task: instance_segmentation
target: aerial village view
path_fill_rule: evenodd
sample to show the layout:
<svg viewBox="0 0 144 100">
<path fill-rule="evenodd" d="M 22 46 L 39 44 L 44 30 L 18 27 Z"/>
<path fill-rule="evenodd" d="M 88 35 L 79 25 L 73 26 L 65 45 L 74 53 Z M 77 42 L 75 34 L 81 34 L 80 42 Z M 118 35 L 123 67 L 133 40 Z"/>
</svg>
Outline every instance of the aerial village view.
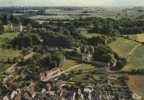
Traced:
<svg viewBox="0 0 144 100">
<path fill-rule="evenodd" d="M 144 100 L 144 0 L 0 0 L 0 100 Z"/>
</svg>

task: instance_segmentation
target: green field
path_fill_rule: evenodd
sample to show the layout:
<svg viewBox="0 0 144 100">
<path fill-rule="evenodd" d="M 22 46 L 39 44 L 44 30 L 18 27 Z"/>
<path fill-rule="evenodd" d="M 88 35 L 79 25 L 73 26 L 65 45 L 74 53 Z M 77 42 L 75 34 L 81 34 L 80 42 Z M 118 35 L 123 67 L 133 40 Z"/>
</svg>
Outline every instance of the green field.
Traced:
<svg viewBox="0 0 144 100">
<path fill-rule="evenodd" d="M 106 79 L 107 77 L 107 75 L 105 74 L 92 74 L 88 72 L 86 73 L 87 72 L 79 74 L 78 74 L 71 76 L 70 80 L 68 81 L 76 82 L 80 82 L 84 84 L 85 85 L 92 84 L 96 82 L 96 80 L 102 80 L 104 76 Z"/>
<path fill-rule="evenodd" d="M 130 40 L 122 38 L 118 38 L 118 39 L 110 44 L 110 46 L 119 56 L 124 57 L 127 59 L 127 63 L 125 67 L 123 69 L 124 71 L 128 71 L 134 69 L 144 69 L 144 45 L 141 44 L 132 40 Z"/>
<path fill-rule="evenodd" d="M 96 33 L 89 33 L 85 31 L 81 31 L 81 35 L 87 38 L 92 38 L 93 37 L 100 36 L 100 34 Z"/>
<path fill-rule="evenodd" d="M 39 20 L 45 20 L 52 19 L 65 20 L 66 19 L 71 20 L 75 18 L 75 17 L 70 16 L 66 15 L 35 15 L 37 16 L 33 16 L 29 17 L 32 19 Z"/>
<path fill-rule="evenodd" d="M 110 46 L 115 52 L 119 54 L 119 56 L 123 57 L 127 57 L 128 56 L 130 51 L 137 45 L 138 45 L 138 43 L 134 41 L 122 38 L 118 38 L 118 39 L 110 44 Z"/>
<path fill-rule="evenodd" d="M 61 68 L 63 70 L 65 70 L 77 64 L 76 61 L 67 59 L 64 63 L 63 67 L 62 65 Z"/>
<path fill-rule="evenodd" d="M 132 35 L 127 35 L 129 38 L 130 39 L 140 42 L 144 42 L 144 33 L 142 34 L 138 34 L 134 35 L 136 34 Z"/>
<path fill-rule="evenodd" d="M 128 59 L 128 63 L 124 68 L 124 70 L 135 69 L 144 69 L 144 45 L 143 45 L 139 47 L 135 50 L 135 51 Z"/>
<path fill-rule="evenodd" d="M 69 81 L 73 81 L 86 82 L 86 83 L 90 82 L 91 78 L 90 80 L 86 80 L 84 79 L 86 76 L 91 74 L 91 71 L 94 71 L 95 67 L 90 64 L 80 64 L 73 60 L 66 60 L 64 64 L 61 68 L 63 70 L 65 70 L 79 64 L 80 66 L 72 71 L 74 74 L 71 74 L 70 77 Z"/>
<path fill-rule="evenodd" d="M 0 34 L 0 45 L 4 44 L 10 40 L 16 37 L 19 33 L 17 32 L 13 32 L 11 33 L 6 33 Z"/>
<path fill-rule="evenodd" d="M 77 69 L 77 70 L 81 70 L 82 72 L 86 72 L 93 71 L 95 68 L 95 66 L 93 66 L 90 64 L 80 64 L 82 65 L 78 68 Z"/>
<path fill-rule="evenodd" d="M 21 55 L 19 50 L 9 49 L 4 49 L 0 48 L 0 59 L 5 59 L 9 58 L 12 59 L 12 58 L 21 56 Z"/>
<path fill-rule="evenodd" d="M 97 12 L 96 15 L 98 17 L 105 18 L 109 18 L 116 19 L 117 17 L 116 13 L 115 15 L 114 12 Z M 121 17 L 120 15 L 119 17 Z"/>
<path fill-rule="evenodd" d="M 100 76 L 105 74 L 96 74 L 94 73 L 92 74 L 93 71 L 95 71 L 95 66 L 93 66 L 90 64 L 81 64 L 78 68 L 73 71 L 73 74 L 69 75 L 71 76 L 69 80 L 70 81 L 77 82 L 81 82 L 85 84 L 93 83 L 94 82 L 93 77 L 95 77 L 96 76 L 98 80 Z M 88 79 L 86 78 L 89 77 Z"/>
</svg>

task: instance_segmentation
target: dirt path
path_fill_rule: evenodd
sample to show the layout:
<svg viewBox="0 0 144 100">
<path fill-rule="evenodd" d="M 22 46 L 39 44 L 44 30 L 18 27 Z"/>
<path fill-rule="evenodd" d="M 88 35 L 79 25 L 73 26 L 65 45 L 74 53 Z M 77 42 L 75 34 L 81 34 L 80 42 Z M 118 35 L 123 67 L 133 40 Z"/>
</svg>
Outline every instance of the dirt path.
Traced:
<svg viewBox="0 0 144 100">
<path fill-rule="evenodd" d="M 79 64 L 74 66 L 73 66 L 68 69 L 64 71 L 59 72 L 54 75 L 53 74 L 49 75 L 47 75 L 49 76 L 42 81 L 46 81 L 45 82 L 50 80 L 51 79 L 55 78 L 63 74 L 71 71 L 79 67 L 81 64 Z"/>
</svg>

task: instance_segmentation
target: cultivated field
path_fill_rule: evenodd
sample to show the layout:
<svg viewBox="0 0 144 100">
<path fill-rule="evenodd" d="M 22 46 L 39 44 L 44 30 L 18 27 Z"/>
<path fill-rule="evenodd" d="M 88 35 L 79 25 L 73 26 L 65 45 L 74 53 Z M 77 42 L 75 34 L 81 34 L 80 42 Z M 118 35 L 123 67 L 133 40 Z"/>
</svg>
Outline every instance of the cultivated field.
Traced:
<svg viewBox="0 0 144 100">
<path fill-rule="evenodd" d="M 67 59 L 64 63 L 63 67 L 62 65 L 61 68 L 63 70 L 65 70 L 77 64 L 77 62 L 76 61 Z"/>
<path fill-rule="evenodd" d="M 133 92 L 138 94 L 139 95 L 143 97 L 143 99 L 142 100 L 144 99 L 144 76 L 142 75 L 130 75 L 129 78 L 128 84 L 130 88 Z"/>
<path fill-rule="evenodd" d="M 137 69 L 144 69 L 144 45 L 140 46 L 135 50 L 131 56 L 128 56 L 130 57 L 126 60 L 128 60 L 128 64 L 124 67 L 124 70 Z"/>
<path fill-rule="evenodd" d="M 118 38 L 118 39 L 110 44 L 110 46 L 115 52 L 119 54 L 119 56 L 124 57 L 128 57 L 129 55 L 129 54 L 133 48 L 137 45 L 138 45 L 138 43 L 134 41 L 122 38 Z"/>
<path fill-rule="evenodd" d="M 102 78 L 100 77 L 105 77 L 106 79 L 106 76 L 103 72 L 102 74 L 96 73 L 95 72 L 96 69 L 95 66 L 90 65 L 92 64 L 81 64 L 78 68 L 73 71 L 70 75 L 69 81 L 76 82 L 80 82 L 86 85 L 87 84 L 92 84 L 96 81 L 94 80 L 98 80 Z"/>
<path fill-rule="evenodd" d="M 140 34 L 128 35 L 129 38 L 136 41 L 140 42 L 144 42 L 144 33 Z"/>
<path fill-rule="evenodd" d="M 50 20 L 51 19 L 58 20 L 56 19 L 61 20 L 67 20 L 65 19 L 72 20 L 74 18 L 76 18 L 71 16 L 65 15 L 35 15 L 37 16 L 32 16 L 29 18 L 36 20 Z"/>
<path fill-rule="evenodd" d="M 15 57 L 17 57 L 21 56 L 20 51 L 19 50 L 9 49 L 4 49 L 0 48 L 0 59 L 9 59 L 7 58 L 12 59 Z"/>
<path fill-rule="evenodd" d="M 125 71 L 129 71 L 133 69 L 144 69 L 144 45 L 140 43 L 136 42 L 135 41 L 122 38 L 118 38 L 117 40 L 110 44 L 110 46 L 115 52 L 121 56 L 126 58 L 127 59 L 127 63 L 125 67 L 122 69 Z"/>
</svg>

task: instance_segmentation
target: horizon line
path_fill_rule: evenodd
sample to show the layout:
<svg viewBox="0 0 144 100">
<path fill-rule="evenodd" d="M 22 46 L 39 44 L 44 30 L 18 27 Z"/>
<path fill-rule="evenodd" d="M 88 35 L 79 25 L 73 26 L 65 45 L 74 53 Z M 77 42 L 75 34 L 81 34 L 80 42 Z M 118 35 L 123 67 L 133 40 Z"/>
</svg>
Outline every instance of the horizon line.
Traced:
<svg viewBox="0 0 144 100">
<path fill-rule="evenodd" d="M 10 6 L 1 6 L 0 4 L 0 8 L 4 8 L 17 7 L 88 7 L 92 8 L 96 7 L 109 8 L 107 7 L 111 8 L 109 7 L 116 8 L 123 8 L 136 7 L 144 7 L 144 6 L 138 6 L 134 5 L 128 6 L 78 6 L 70 5 L 72 6 L 67 5 L 63 5 L 49 6 L 35 6 L 33 5 L 29 6 L 23 5 L 25 6 L 19 6 L 15 5 L 14 7 L 14 5 Z"/>
</svg>

